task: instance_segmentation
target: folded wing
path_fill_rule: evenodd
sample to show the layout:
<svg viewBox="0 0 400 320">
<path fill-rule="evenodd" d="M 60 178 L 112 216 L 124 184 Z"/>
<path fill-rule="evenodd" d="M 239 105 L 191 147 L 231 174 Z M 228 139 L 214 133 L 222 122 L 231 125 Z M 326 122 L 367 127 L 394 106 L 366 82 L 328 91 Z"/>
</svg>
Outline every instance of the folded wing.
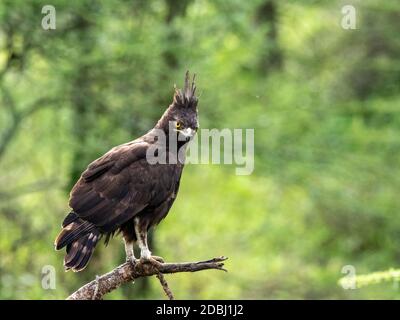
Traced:
<svg viewBox="0 0 400 320">
<path fill-rule="evenodd" d="M 119 228 L 120 226 L 146 207 L 151 199 L 152 190 L 149 168 L 145 158 L 146 152 L 148 145 L 145 143 L 137 143 L 119 146 L 111 150 L 102 157 L 90 164 L 74 187 L 71 192 L 69 204 L 77 216 L 83 220 L 92 223 L 103 233 L 112 232 Z"/>
</svg>

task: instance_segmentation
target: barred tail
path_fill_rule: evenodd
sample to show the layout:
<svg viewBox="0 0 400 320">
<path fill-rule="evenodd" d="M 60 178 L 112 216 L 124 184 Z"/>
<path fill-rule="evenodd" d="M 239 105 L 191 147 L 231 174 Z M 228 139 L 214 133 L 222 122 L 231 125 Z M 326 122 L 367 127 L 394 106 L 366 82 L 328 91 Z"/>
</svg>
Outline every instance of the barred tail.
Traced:
<svg viewBox="0 0 400 320">
<path fill-rule="evenodd" d="M 97 228 L 91 223 L 83 220 L 77 217 L 74 219 L 70 218 L 69 223 L 63 223 L 63 228 L 55 241 L 55 246 L 56 250 L 59 250 L 66 246 L 66 255 L 64 259 L 64 266 L 66 270 L 72 269 L 74 272 L 80 271 L 86 267 L 93 253 L 95 246 L 100 239 L 101 235 Z"/>
</svg>

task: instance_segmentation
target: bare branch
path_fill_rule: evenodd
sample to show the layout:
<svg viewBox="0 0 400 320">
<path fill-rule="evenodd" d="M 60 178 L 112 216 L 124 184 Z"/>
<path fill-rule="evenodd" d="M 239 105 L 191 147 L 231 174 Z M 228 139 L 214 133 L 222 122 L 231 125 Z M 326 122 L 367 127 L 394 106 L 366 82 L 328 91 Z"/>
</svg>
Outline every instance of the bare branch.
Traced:
<svg viewBox="0 0 400 320">
<path fill-rule="evenodd" d="M 158 263 L 156 267 L 153 263 L 139 262 L 134 265 L 129 262 L 124 263 L 113 270 L 99 277 L 82 287 L 68 297 L 67 300 L 98 300 L 102 299 L 104 295 L 116 289 L 123 284 L 130 282 L 137 278 L 157 275 L 161 274 L 160 281 L 169 298 L 173 297 L 171 292 L 163 276 L 163 274 L 186 272 L 195 272 L 203 270 L 213 269 L 227 271 L 223 268 L 226 257 L 220 257 L 205 261 L 178 263 Z M 168 287 L 169 293 L 167 293 L 166 288 Z"/>
<path fill-rule="evenodd" d="M 172 292 L 169 287 L 168 283 L 165 278 L 163 274 L 162 273 L 158 273 L 156 276 L 159 280 L 162 287 L 165 293 L 169 299 L 170 300 L 174 300 L 174 298 Z"/>
</svg>

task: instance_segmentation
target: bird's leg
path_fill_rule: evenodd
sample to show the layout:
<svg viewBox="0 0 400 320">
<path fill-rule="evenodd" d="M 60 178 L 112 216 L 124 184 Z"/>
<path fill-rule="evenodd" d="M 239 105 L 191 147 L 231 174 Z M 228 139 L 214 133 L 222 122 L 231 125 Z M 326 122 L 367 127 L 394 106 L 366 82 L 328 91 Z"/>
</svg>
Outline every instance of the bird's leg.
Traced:
<svg viewBox="0 0 400 320">
<path fill-rule="evenodd" d="M 145 226 L 141 225 L 139 218 L 135 218 L 134 222 L 135 234 L 136 232 L 137 243 L 141 252 L 140 255 L 140 259 L 144 261 L 148 261 L 152 263 L 153 265 L 158 266 L 159 264 L 164 262 L 162 258 L 154 256 L 151 255 L 151 252 L 148 247 L 147 238 L 147 226 Z"/>
<path fill-rule="evenodd" d="M 145 260 L 149 260 L 151 257 L 151 253 L 148 247 L 147 240 L 147 231 L 145 227 L 144 229 L 141 225 L 139 218 L 135 218 L 134 221 L 134 227 L 138 245 L 140 250 L 140 258 Z"/>
<path fill-rule="evenodd" d="M 131 263 L 134 264 L 138 261 L 137 260 L 134 254 L 133 243 L 133 241 L 129 241 L 128 239 L 124 237 L 125 250 L 126 256 L 126 261 Z"/>
</svg>

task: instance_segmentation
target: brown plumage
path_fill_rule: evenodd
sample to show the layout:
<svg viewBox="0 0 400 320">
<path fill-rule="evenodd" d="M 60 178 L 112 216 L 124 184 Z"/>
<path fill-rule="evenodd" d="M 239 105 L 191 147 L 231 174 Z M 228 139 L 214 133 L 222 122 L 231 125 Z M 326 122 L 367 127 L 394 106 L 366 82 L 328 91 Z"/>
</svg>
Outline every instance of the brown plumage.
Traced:
<svg viewBox="0 0 400 320">
<path fill-rule="evenodd" d="M 175 90 L 173 101 L 154 128 L 140 138 L 113 148 L 88 166 L 71 191 L 69 203 L 71 210 L 62 223 L 62 229 L 54 243 L 57 250 L 66 247 L 66 253 L 64 264 L 66 270 L 80 271 L 87 265 L 95 247 L 99 240 L 104 236 L 106 242 L 117 232 L 122 232 L 125 243 L 127 258 L 134 262 L 133 244 L 137 243 L 141 251 L 141 258 L 152 260 L 147 244 L 147 232 L 149 228 L 159 223 L 168 213 L 176 197 L 179 187 L 179 183 L 184 164 L 178 161 L 164 164 L 159 163 L 151 164 L 148 160 L 148 151 L 150 147 L 157 147 L 158 153 L 165 153 L 167 159 L 174 159 L 181 148 L 185 149 L 189 140 L 195 133 L 198 127 L 197 112 L 197 99 L 195 92 L 194 77 L 190 85 L 188 71 L 185 80 L 185 86 L 183 90 Z M 169 147 L 171 138 L 175 139 L 179 137 L 176 150 Z M 159 139 L 160 131 L 166 134 L 166 140 Z"/>
</svg>

